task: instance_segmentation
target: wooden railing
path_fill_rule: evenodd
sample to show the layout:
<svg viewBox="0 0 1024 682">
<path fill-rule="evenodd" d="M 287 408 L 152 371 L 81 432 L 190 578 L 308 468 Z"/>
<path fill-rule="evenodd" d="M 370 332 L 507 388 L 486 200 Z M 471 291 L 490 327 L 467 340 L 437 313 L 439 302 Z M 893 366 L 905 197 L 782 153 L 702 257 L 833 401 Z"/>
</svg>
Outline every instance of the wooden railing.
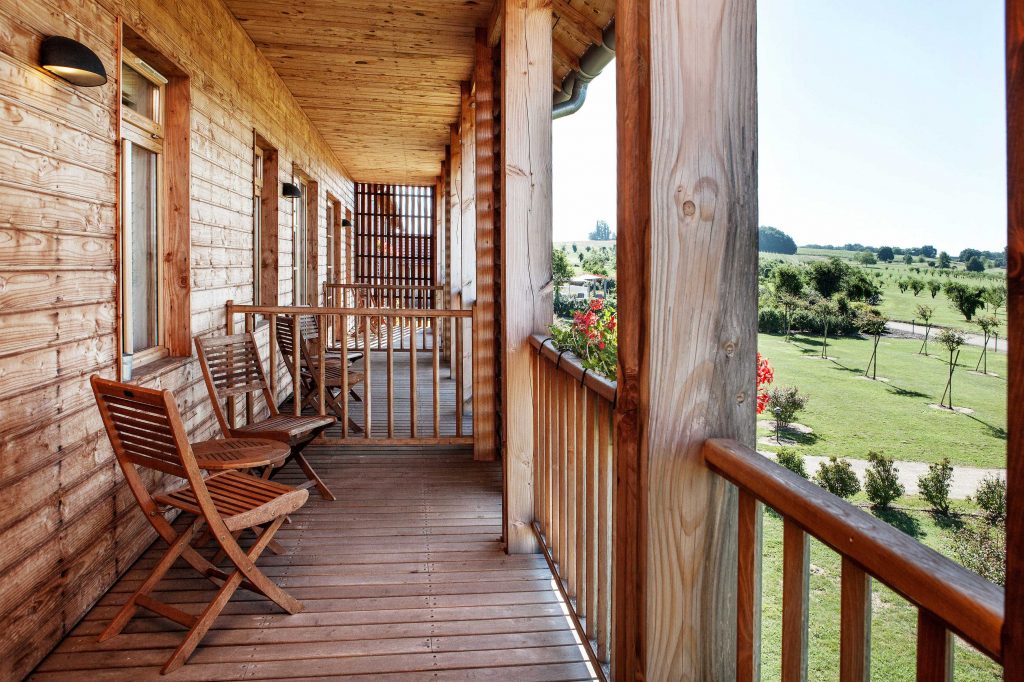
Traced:
<svg viewBox="0 0 1024 682">
<path fill-rule="evenodd" d="M 598 375 L 586 371 L 575 356 L 555 350 L 550 339 L 535 334 L 530 341 L 536 352 L 533 359 L 535 459 L 534 472 L 535 518 L 534 529 L 571 613 L 572 618 L 596 669 L 605 673 L 610 658 L 612 605 L 611 580 L 612 552 L 612 505 L 615 384 Z"/>
<path fill-rule="evenodd" d="M 875 517 L 859 509 L 739 443 L 729 440 L 708 440 L 703 451 L 709 468 L 739 488 L 737 623 L 737 680 L 755 680 L 756 653 L 757 536 L 758 501 L 772 508 L 784 518 L 783 545 L 782 680 L 806 680 L 808 633 L 809 534 L 841 555 L 840 674 L 841 681 L 869 679 L 871 578 L 879 580 L 918 608 L 917 657 L 917 681 L 952 680 L 953 632 L 993 660 L 1002 663 L 1001 633 L 1004 615 L 1004 590 Z"/>
<path fill-rule="evenodd" d="M 324 301 L 326 306 L 331 307 L 410 309 L 432 309 L 440 307 L 440 294 L 443 290 L 443 286 L 427 285 L 397 285 L 354 283 L 324 283 Z"/>
<path fill-rule="evenodd" d="M 343 443 L 358 439 L 380 443 L 457 445 L 472 444 L 472 396 L 466 394 L 462 363 L 443 364 L 439 340 L 442 325 L 462 320 L 451 340 L 457 358 L 465 345 L 472 345 L 471 310 L 433 310 L 237 305 L 228 301 L 226 308 L 227 333 L 255 330 L 263 352 L 272 394 L 278 396 L 282 380 L 290 383 L 293 413 L 297 415 L 308 406 L 322 415 L 331 414 L 338 418 L 338 427 L 327 430 L 321 438 L 324 443 Z M 246 396 L 246 416 L 252 418 L 251 396 Z M 283 366 L 287 377 L 280 377 Z M 242 328 L 236 324 L 241 316 Z M 297 346 L 294 339 L 303 339 Z"/>
</svg>

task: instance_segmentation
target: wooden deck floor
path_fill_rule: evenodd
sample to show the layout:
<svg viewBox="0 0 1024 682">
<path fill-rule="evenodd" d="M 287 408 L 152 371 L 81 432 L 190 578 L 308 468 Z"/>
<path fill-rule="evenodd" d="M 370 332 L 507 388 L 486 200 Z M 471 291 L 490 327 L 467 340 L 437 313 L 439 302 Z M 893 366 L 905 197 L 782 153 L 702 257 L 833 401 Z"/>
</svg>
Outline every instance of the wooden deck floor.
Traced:
<svg viewBox="0 0 1024 682">
<path fill-rule="evenodd" d="M 258 565 L 305 604 L 305 612 L 289 617 L 266 600 L 241 589 L 185 667 L 168 676 L 159 676 L 159 668 L 182 638 L 183 628 L 141 610 L 122 635 L 100 645 L 96 638 L 133 586 L 142 579 L 164 548 L 162 541 L 153 546 L 35 671 L 33 679 L 156 680 L 322 679 L 334 677 L 381 680 L 577 680 L 594 678 L 541 555 L 505 556 L 500 545 L 501 472 L 498 464 L 472 462 L 469 450 L 426 451 L 391 448 L 387 453 L 320 447 L 311 458 L 340 499 L 328 503 L 315 496 L 277 536 L 289 552 L 281 557 L 266 553 Z M 194 612 L 213 595 L 212 585 L 179 562 L 156 596 Z M 285 482 L 300 482 L 301 474 L 290 464 L 278 477 Z"/>
</svg>

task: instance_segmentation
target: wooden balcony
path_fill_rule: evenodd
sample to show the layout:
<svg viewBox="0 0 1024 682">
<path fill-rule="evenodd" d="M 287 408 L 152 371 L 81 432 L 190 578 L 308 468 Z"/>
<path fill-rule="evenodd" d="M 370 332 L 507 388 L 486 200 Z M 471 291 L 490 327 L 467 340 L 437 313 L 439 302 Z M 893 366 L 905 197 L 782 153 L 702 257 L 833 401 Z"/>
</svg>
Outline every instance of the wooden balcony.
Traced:
<svg viewBox="0 0 1024 682">
<path fill-rule="evenodd" d="M 339 499 L 328 503 L 315 496 L 276 536 L 288 553 L 261 559 L 264 571 L 304 604 L 304 612 L 290 617 L 265 600 L 243 591 L 231 602 L 186 667 L 162 677 L 158 668 L 181 639 L 181 627 L 150 613 L 139 614 L 121 635 L 101 644 L 96 637 L 160 553 L 155 545 L 109 591 L 38 668 L 31 679 L 150 680 L 318 679 L 344 675 L 348 679 L 473 680 L 477 679 L 562 680 L 596 679 L 542 555 L 506 555 L 501 540 L 501 469 L 497 463 L 473 462 L 471 449 L 402 449 L 389 452 L 320 446 L 309 458 Z M 190 612 L 207 602 L 213 593 L 210 583 L 182 563 L 161 586 L 157 597 Z M 305 477 L 291 464 L 275 479 L 298 484 Z"/>
</svg>

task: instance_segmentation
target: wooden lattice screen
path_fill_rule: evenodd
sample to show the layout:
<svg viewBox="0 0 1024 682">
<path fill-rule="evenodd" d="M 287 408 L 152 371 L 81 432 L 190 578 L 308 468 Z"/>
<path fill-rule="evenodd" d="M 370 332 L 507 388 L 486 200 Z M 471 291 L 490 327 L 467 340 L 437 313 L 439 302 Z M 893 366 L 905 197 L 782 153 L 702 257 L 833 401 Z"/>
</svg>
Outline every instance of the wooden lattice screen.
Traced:
<svg viewBox="0 0 1024 682">
<path fill-rule="evenodd" d="M 357 183 L 355 187 L 355 283 L 383 285 L 410 285 L 420 287 L 433 287 L 435 283 L 435 226 L 434 203 L 435 188 L 431 186 L 418 186 Z M 432 289 L 429 294 L 429 307 L 434 307 L 435 297 Z"/>
</svg>

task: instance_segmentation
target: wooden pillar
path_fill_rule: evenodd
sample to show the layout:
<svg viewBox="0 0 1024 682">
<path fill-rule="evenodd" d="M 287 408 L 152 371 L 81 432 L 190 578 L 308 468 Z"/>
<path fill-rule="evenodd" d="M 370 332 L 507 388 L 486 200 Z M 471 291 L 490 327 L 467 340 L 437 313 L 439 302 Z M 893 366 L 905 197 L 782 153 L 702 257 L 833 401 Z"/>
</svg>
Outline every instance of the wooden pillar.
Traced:
<svg viewBox="0 0 1024 682">
<path fill-rule="evenodd" d="M 705 438 L 730 436 L 753 447 L 755 431 L 755 397 L 757 222 L 755 0 L 681 0 L 669 3 L 646 0 L 620 0 L 617 11 L 619 359 L 617 422 L 615 568 L 615 649 L 612 657 L 615 680 L 735 679 L 737 497 L 735 489 L 709 472 L 700 454 Z"/>
<path fill-rule="evenodd" d="M 476 269 L 477 258 L 476 247 L 476 212 L 475 149 L 476 145 L 474 107 L 472 84 L 465 81 L 462 86 L 460 125 L 460 137 L 462 145 L 461 160 L 461 214 L 462 233 L 461 246 L 462 302 L 465 309 L 474 306 L 477 300 Z M 475 408 L 474 383 L 474 343 L 467 341 L 473 337 L 473 319 L 467 318 L 459 321 L 466 343 L 461 344 L 462 358 L 463 395 L 467 406 L 472 399 Z"/>
<path fill-rule="evenodd" d="M 1005 620 L 1003 635 L 1004 680 L 1024 679 L 1024 407 L 1024 331 L 1024 178 L 1024 0 L 1006 0 L 1007 131 L 1008 205 L 1008 368 L 1007 517 Z"/>
<path fill-rule="evenodd" d="M 501 100 L 502 226 L 503 345 L 502 349 L 504 428 L 505 535 L 508 553 L 536 552 L 539 548 L 530 526 L 533 520 L 533 398 L 529 336 L 534 332 L 545 332 L 552 320 L 551 246 L 552 240 L 551 175 L 551 118 L 552 96 L 550 77 L 552 67 L 551 0 L 499 0 L 504 3 L 502 38 Z"/>
<path fill-rule="evenodd" d="M 496 367 L 498 344 L 495 335 L 495 244 L 494 185 L 494 65 L 486 29 L 477 28 L 474 77 L 475 89 L 475 153 L 476 297 L 473 322 L 475 335 L 473 344 L 474 460 L 492 461 L 497 457 L 496 411 Z"/>
</svg>

